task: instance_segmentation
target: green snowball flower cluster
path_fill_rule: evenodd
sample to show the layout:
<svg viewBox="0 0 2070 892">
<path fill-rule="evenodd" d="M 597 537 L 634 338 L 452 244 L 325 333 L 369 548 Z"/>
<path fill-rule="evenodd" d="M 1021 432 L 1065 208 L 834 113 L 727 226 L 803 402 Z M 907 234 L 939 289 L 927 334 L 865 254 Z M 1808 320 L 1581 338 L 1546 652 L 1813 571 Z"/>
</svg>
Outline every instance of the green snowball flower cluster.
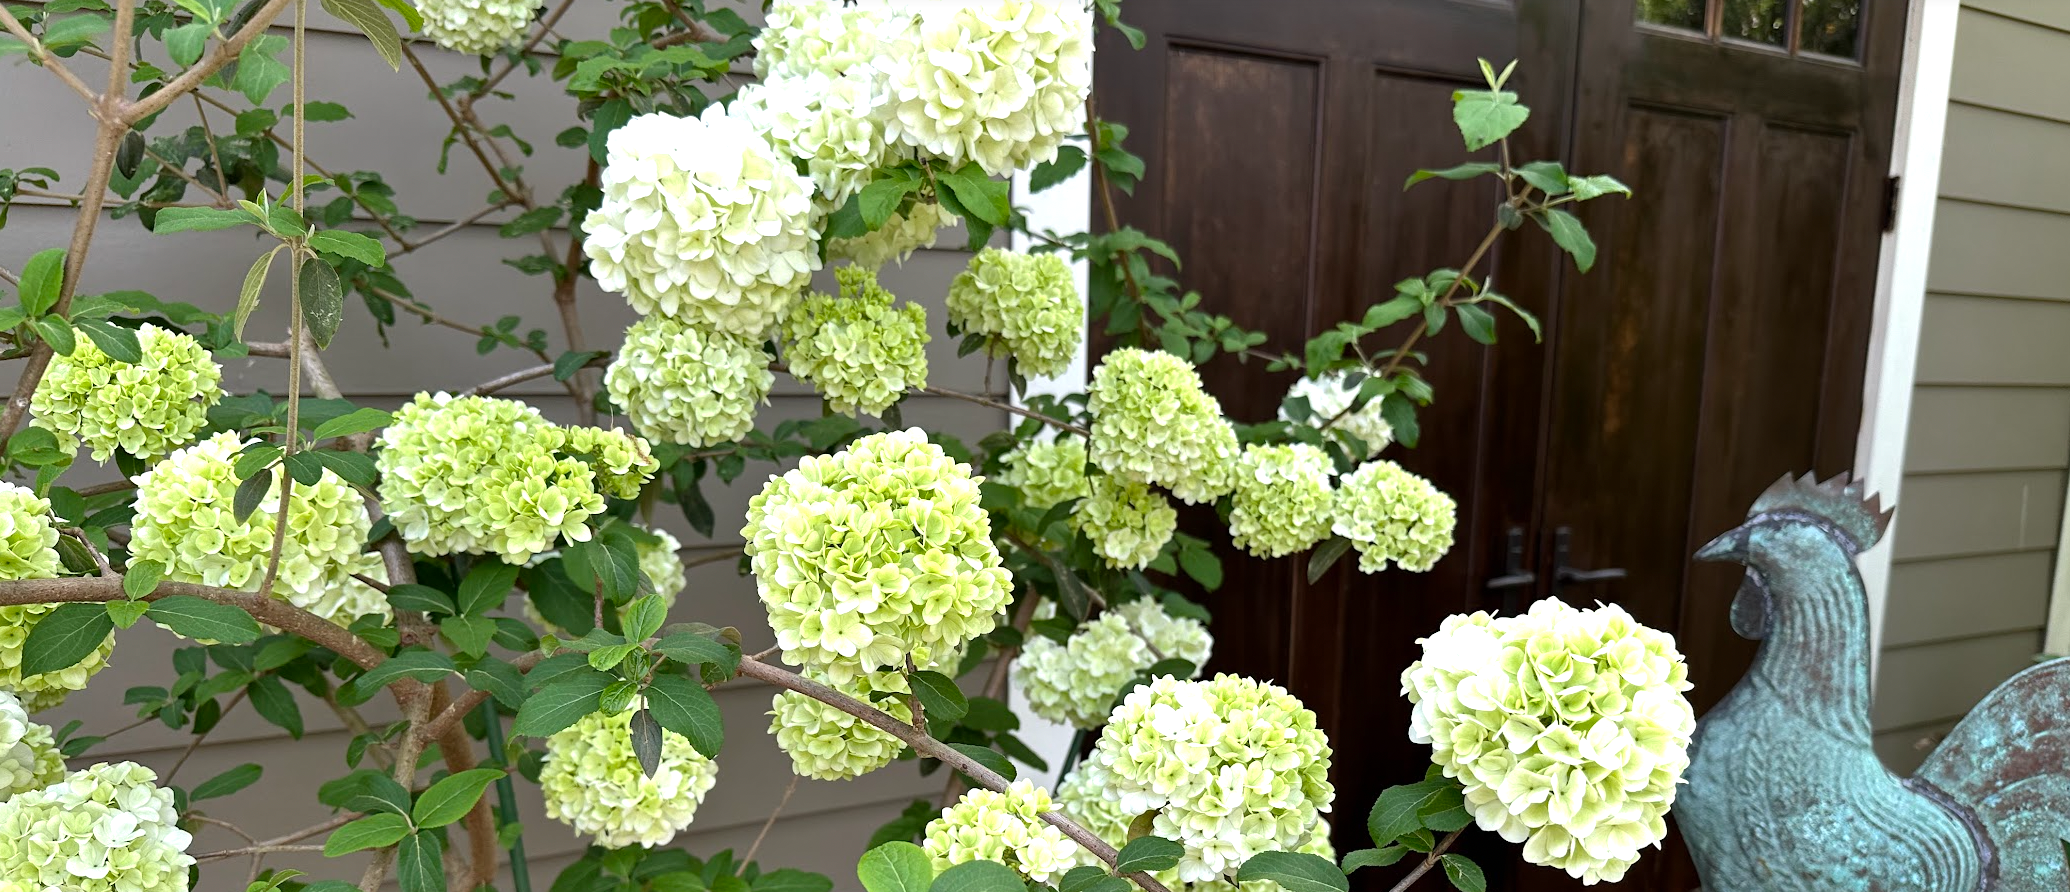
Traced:
<svg viewBox="0 0 2070 892">
<path fill-rule="evenodd" d="M 169 580 L 254 592 L 263 581 L 273 550 L 280 500 L 277 478 L 255 510 L 240 522 L 232 509 L 239 485 L 233 463 L 248 441 L 235 432 L 224 432 L 178 451 L 138 476 L 130 547 L 132 560 L 159 562 Z M 362 495 L 326 468 L 317 484 L 292 486 L 278 572 L 272 594 L 341 625 L 350 624 L 364 610 L 388 617 L 392 609 L 377 591 L 369 602 L 358 590 L 372 590 L 348 574 L 380 563 L 364 551 L 372 523 Z"/>
<path fill-rule="evenodd" d="M 492 55 L 517 44 L 529 28 L 545 0 L 417 0 L 416 6 L 423 18 L 423 32 L 439 46 L 468 55 Z"/>
<path fill-rule="evenodd" d="M 1386 569 L 1390 561 L 1405 570 L 1427 573 L 1453 544 L 1457 503 L 1427 480 L 1385 460 L 1366 464 L 1344 478 L 1333 498 L 1332 532 L 1351 540 L 1360 555 L 1359 570 L 1374 574 Z"/>
<path fill-rule="evenodd" d="M 1008 453 L 1003 460 L 1005 469 L 994 479 L 1019 491 L 1025 506 L 1044 511 L 1067 500 L 1087 498 L 1091 493 L 1091 483 L 1086 471 L 1087 451 L 1083 440 L 1076 437 L 1060 437 L 1054 440 L 1034 442 Z"/>
<path fill-rule="evenodd" d="M 152 461 L 191 441 L 206 422 L 206 412 L 221 399 L 221 369 L 194 337 L 145 323 L 136 331 L 143 358 L 133 365 L 111 358 L 89 339 L 81 339 L 69 356 L 55 356 L 30 400 L 35 425 L 57 434 L 62 442 L 78 441 L 87 447 L 95 461 L 106 461 L 119 448 L 145 461 Z"/>
<path fill-rule="evenodd" d="M 1006 355 L 1013 355 L 1021 370 L 1032 375 L 1057 376 L 1069 369 L 1084 334 L 1086 311 L 1072 272 L 1062 255 L 1055 253 L 1031 254 L 989 247 L 973 257 L 966 270 L 953 279 L 946 299 L 950 322 L 965 331 L 996 339 Z"/>
<path fill-rule="evenodd" d="M 650 440 L 700 448 L 740 439 L 753 429 L 757 406 L 765 402 L 775 377 L 769 369 L 770 358 L 758 340 L 692 325 L 664 316 L 646 316 L 626 330 L 624 344 L 606 372 L 604 382 L 612 401 L 623 409 L 636 432 Z"/>
<path fill-rule="evenodd" d="M 875 271 L 851 265 L 836 271 L 840 296 L 816 293 L 807 297 L 784 322 L 785 354 L 791 373 L 816 387 L 834 411 L 853 416 L 857 411 L 878 416 L 911 389 L 925 387 L 928 369 L 925 346 L 930 340 L 924 308 L 914 304 L 893 308 L 894 295 L 878 285 Z"/>
<path fill-rule="evenodd" d="M 602 203 L 584 218 L 584 249 L 600 287 L 625 295 L 637 313 L 664 316 L 758 340 L 782 317 L 819 266 L 819 225 L 813 199 L 814 185 L 748 121 L 728 116 L 724 107 L 713 105 L 697 118 L 680 118 L 661 113 L 639 115 L 609 134 L 607 161 L 601 175 Z"/>
<path fill-rule="evenodd" d="M 112 633 L 80 662 L 64 670 L 23 677 L 20 671 L 26 640 L 42 618 L 57 609 L 57 604 L 0 605 L 0 691 L 14 692 L 28 712 L 39 712 L 59 705 L 73 691 L 83 689 L 91 677 L 106 666 L 115 641 Z M 15 484 L 0 481 L 0 580 L 51 579 L 62 575 L 63 567 L 55 548 L 59 535 L 53 524 L 48 501 Z"/>
<path fill-rule="evenodd" d="M 536 409 L 514 400 L 423 393 L 399 410 L 380 438 L 378 496 L 411 551 L 421 554 L 490 553 L 518 565 L 551 548 L 556 540 L 588 541 L 588 521 L 605 510 L 605 496 L 632 497 L 658 466 L 643 441 L 615 431 L 561 427 L 548 422 Z"/>
<path fill-rule="evenodd" d="M 957 864 L 980 860 L 1006 863 L 1033 883 L 1049 883 L 1075 867 L 1094 863 L 1091 856 L 1058 829 L 1042 820 L 1041 813 L 1056 809 L 1048 792 L 1026 780 L 1016 780 L 1003 792 L 986 789 L 970 789 L 924 828 L 922 849 L 932 857 L 937 873 Z"/>
<path fill-rule="evenodd" d="M 1371 399 L 1356 412 L 1346 412 L 1358 394 L 1361 385 L 1351 383 L 1348 372 L 1336 371 L 1313 379 L 1303 377 L 1290 386 L 1287 398 L 1301 397 L 1307 400 L 1311 415 L 1303 422 L 1320 429 L 1327 425 L 1327 431 L 1359 458 L 1371 459 L 1393 442 L 1393 429 L 1382 413 L 1383 400 Z M 1282 404 L 1279 415 L 1281 421 L 1294 421 Z M 1355 438 L 1362 447 L 1355 449 L 1350 440 Z"/>
<path fill-rule="evenodd" d="M 899 38 L 912 43 L 879 53 L 890 95 L 885 122 L 894 141 L 942 159 L 953 169 L 973 160 L 988 174 L 998 177 L 1054 158 L 1065 138 L 1084 129 L 1086 101 L 1091 89 L 1091 18 L 1085 5 L 1059 0 L 999 0 L 924 14 Z"/>
<path fill-rule="evenodd" d="M 916 428 L 864 436 L 838 454 L 804 457 L 797 469 L 773 478 L 750 502 L 742 534 L 764 604 L 785 660 L 842 685 L 870 670 L 903 664 L 909 658 L 924 666 L 972 638 L 990 632 L 1011 596 L 1012 582 L 992 541 L 988 514 L 979 504 L 979 481 Z"/>
<path fill-rule="evenodd" d="M 1072 770 L 1057 788 L 1056 803 L 1063 812 L 1106 842 L 1119 848 L 1129 842 L 1129 826 L 1138 815 L 1124 812 L 1119 801 L 1108 794 L 1112 776 L 1095 763 L 1086 762 Z M 1219 876 L 1190 883 L 1179 881 L 1177 868 L 1155 872 L 1152 876 L 1174 892 L 1286 892 L 1280 884 L 1266 879 L 1234 884 Z M 1290 851 L 1317 855 L 1335 863 L 1337 854 L 1330 842 L 1330 826 L 1328 820 L 1319 820 L 1306 841 Z"/>
<path fill-rule="evenodd" d="M 916 250 L 935 246 L 940 230 L 959 224 L 960 218 L 931 202 L 919 202 L 901 212 L 894 212 L 881 227 L 864 235 L 846 239 L 830 239 L 827 243 L 827 253 L 830 258 L 852 260 L 856 265 L 875 270 L 890 262 L 902 263 Z"/>
<path fill-rule="evenodd" d="M 1402 692 L 1413 704 L 1410 739 L 1432 745 L 1432 761 L 1465 785 L 1466 806 L 1482 828 L 1523 844 L 1526 861 L 1560 868 L 1589 884 L 1620 880 L 1646 845 L 1658 846 L 1666 833 L 1664 819 L 1689 760 L 1687 750 L 1695 725 L 1686 667 L 1671 635 L 1643 626 L 1617 605 L 1578 610 L 1554 598 L 1537 602 L 1524 615 L 1496 618 L 1484 613 L 1449 617 L 1435 634 L 1420 641 L 1424 654 L 1402 674 Z"/>
<path fill-rule="evenodd" d="M 1119 569 L 1142 569 L 1154 561 L 1177 528 L 1177 511 L 1165 496 L 1143 483 L 1124 481 L 1110 474 L 1089 478 L 1089 494 L 1072 509 L 1072 524 L 1093 543 L 1094 549 L 1109 566 Z"/>
<path fill-rule="evenodd" d="M 1335 470 L 1327 453 L 1311 445 L 1298 443 L 1289 445 L 1253 445 L 1246 447 L 1236 467 L 1229 522 L 1233 543 L 1259 557 L 1272 558 L 1307 549 L 1330 534 L 1334 499 L 1331 482 Z"/>
<path fill-rule="evenodd" d="M 1029 638 L 1015 664 L 1031 711 L 1044 719 L 1089 730 L 1105 723 L 1117 694 L 1136 677 L 1164 659 L 1182 659 L 1195 665 L 1194 678 L 1211 651 L 1212 638 L 1203 622 L 1171 616 L 1152 601 L 1140 600 L 1123 604 L 1081 624 L 1063 644 L 1041 635 Z"/>
<path fill-rule="evenodd" d="M 31 721 L 20 700 L 10 692 L 0 691 L 0 803 L 22 793 L 41 789 L 62 780 L 66 773 L 66 767 L 50 727 Z"/>
<path fill-rule="evenodd" d="M 597 845 L 609 848 L 665 845 L 690 824 L 716 778 L 717 766 L 680 735 L 665 729 L 658 767 L 651 777 L 644 772 L 631 744 L 630 725 L 634 709 L 614 713 L 594 712 L 548 738 L 539 781 L 548 817 L 594 838 Z"/>
<path fill-rule="evenodd" d="M 1185 681 L 1166 676 L 1131 691 L 1112 713 L 1091 759 L 1112 776 L 1106 792 L 1130 815 L 1155 812 L 1150 833 L 1181 843 L 1185 850 L 1177 869 L 1180 881 L 1196 882 L 1234 871 L 1259 851 L 1287 851 L 1307 841 L 1335 796 L 1328 777 L 1332 751 L 1312 712 L 1280 687 L 1227 674 L 1205 681 Z"/>
<path fill-rule="evenodd" d="M 783 691 L 773 697 L 770 730 L 781 749 L 791 757 L 794 774 L 821 780 L 844 780 L 862 776 L 893 763 L 904 750 L 906 745 L 895 736 L 829 704 L 795 692 Z M 872 694 L 880 692 L 912 693 L 904 673 L 894 670 L 866 672 L 845 684 L 829 685 L 845 694 L 878 707 L 904 723 L 913 720 L 906 698 L 873 699 Z"/>
<path fill-rule="evenodd" d="M 172 790 L 157 786 L 157 774 L 133 762 L 102 763 L 71 774 L 43 789 L 22 793 L 0 804 L 0 889 L 59 890 L 66 892 L 187 892 L 193 858 L 185 852 L 193 837 L 179 826 Z"/>
<path fill-rule="evenodd" d="M 1231 467 L 1240 452 L 1233 428 L 1223 416 L 1219 402 L 1203 390 L 1201 379 L 1190 362 L 1168 353 L 1125 347 L 1107 354 L 1094 373 L 1087 406 L 1092 415 L 1090 459 L 1110 474 L 1134 482 L 1162 485 L 1188 505 L 1210 500 L 1228 492 L 1233 485 Z"/>
<path fill-rule="evenodd" d="M 26 488 L 10 482 L 0 481 L 0 580 L 54 579 L 63 573 L 62 563 L 55 549 L 59 535 L 51 520 L 51 507 L 48 501 Z"/>
</svg>

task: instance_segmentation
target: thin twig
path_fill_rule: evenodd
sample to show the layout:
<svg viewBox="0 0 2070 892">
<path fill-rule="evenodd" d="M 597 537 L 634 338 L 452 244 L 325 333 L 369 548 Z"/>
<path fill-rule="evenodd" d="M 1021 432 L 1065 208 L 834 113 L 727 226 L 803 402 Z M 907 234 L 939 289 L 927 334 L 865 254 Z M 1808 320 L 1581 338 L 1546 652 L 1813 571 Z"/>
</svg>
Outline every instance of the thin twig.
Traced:
<svg viewBox="0 0 2070 892">
<path fill-rule="evenodd" d="M 177 773 L 198 749 L 213 730 L 221 725 L 220 719 L 208 729 L 195 733 L 193 738 L 175 762 L 161 778 L 161 782 L 169 784 Z M 246 700 L 248 689 L 240 688 L 221 711 L 220 716 L 226 717 Z"/>
<path fill-rule="evenodd" d="M 530 55 L 547 36 L 574 4 L 574 0 L 563 0 L 541 20 L 537 31 L 518 51 L 516 55 L 491 74 L 468 95 L 460 100 L 463 105 L 471 106 L 475 99 L 488 94 L 503 80 L 513 73 L 523 59 Z"/>
<path fill-rule="evenodd" d="M 434 231 L 423 239 L 412 242 L 403 239 L 397 235 L 400 246 L 398 253 L 407 254 L 423 248 L 455 233 L 466 229 L 493 213 L 509 206 L 513 202 L 503 201 L 490 204 L 470 215 Z"/>
<path fill-rule="evenodd" d="M 415 732 L 429 740 L 437 738 L 451 728 L 458 727 L 468 713 L 490 698 L 489 692 L 477 689 L 471 689 L 457 697 Z M 529 669 L 536 665 L 545 655 L 537 651 L 519 656 L 511 661 L 512 665 L 521 672 Z"/>
<path fill-rule="evenodd" d="M 49 70 L 90 105 L 97 103 L 99 97 L 79 78 L 75 75 L 60 61 L 52 56 L 36 38 L 4 6 L 0 6 L 0 25 L 28 46 L 28 58 Z"/>
<path fill-rule="evenodd" d="M 155 93 L 123 106 L 123 121 L 126 126 L 163 110 L 180 96 L 197 88 L 201 83 L 235 58 L 247 44 L 267 30 L 291 0 L 269 0 L 239 31 L 217 45 L 198 62 Z M 127 62 L 125 58 L 111 73 L 111 78 L 128 76 Z"/>
<path fill-rule="evenodd" d="M 4 280 L 11 285 L 19 285 L 19 276 L 3 266 L 0 266 L 0 280 Z"/>
<path fill-rule="evenodd" d="M 300 445 L 299 410 L 302 365 L 299 354 L 312 345 L 305 340 L 302 276 L 295 274 L 290 278 L 289 375 L 287 391 L 287 413 L 280 479 L 278 507 L 270 553 L 259 592 L 272 592 L 282 562 L 295 478 L 286 465 L 296 454 Z M 292 46 L 292 107 L 294 114 L 289 193 L 292 208 L 299 215 L 305 211 L 306 199 L 303 185 L 306 106 L 306 0 L 295 0 Z M 300 263 L 324 263 L 320 258 L 299 256 L 298 252 L 290 249 L 289 270 L 298 273 Z"/>
<path fill-rule="evenodd" d="M 116 575 L 108 560 L 87 538 L 82 530 L 75 528 L 64 528 L 62 534 L 77 541 L 87 550 L 98 569 L 99 575 L 103 577 L 112 577 Z"/>
<path fill-rule="evenodd" d="M 567 350 L 581 352 L 588 350 L 576 301 L 576 291 L 584 253 L 580 228 L 571 221 L 568 244 L 560 275 L 556 280 L 553 296 L 562 324 Z M 584 425 L 595 425 L 594 376 L 586 371 L 578 370 L 570 380 L 575 389 L 578 415 Z M 593 157 L 587 163 L 584 183 L 592 188 L 598 185 L 601 168 Z"/>
<path fill-rule="evenodd" d="M 1443 855 L 1462 833 L 1464 828 L 1450 832 L 1442 838 L 1416 867 L 1392 888 L 1389 892 L 1405 892 L 1418 880 L 1439 863 Z"/>
<path fill-rule="evenodd" d="M 798 775 L 793 773 L 779 802 L 769 815 L 738 866 L 740 870 L 752 863 L 765 839 L 795 791 L 799 779 Z"/>
<path fill-rule="evenodd" d="M 386 655 L 342 627 L 280 599 L 266 595 L 188 583 L 161 581 L 143 600 L 155 600 L 174 595 L 190 595 L 241 609 L 258 621 L 306 639 L 331 650 L 362 668 L 371 668 L 386 660 Z M 84 602 L 92 603 L 127 599 L 120 577 L 71 577 L 67 578 L 0 581 L 0 606 Z"/>
<path fill-rule="evenodd" d="M 1016 415 L 1041 421 L 1065 431 L 1090 438 L 1091 434 L 1087 428 L 1062 420 L 1007 403 L 981 396 L 934 386 L 919 387 L 920 391 L 932 395 L 953 398 L 1003 411 Z"/>
<path fill-rule="evenodd" d="M 417 734 L 405 732 L 399 739 L 391 776 L 406 789 L 413 789 L 417 764 L 425 743 Z M 381 889 L 396 855 L 396 846 L 387 846 L 376 850 L 361 879 L 360 888 L 363 892 L 376 892 Z M 411 727 L 420 727 L 428 715 L 431 703 L 427 688 L 420 687 L 413 695 L 397 697 L 402 703 L 405 720 Z"/>
<path fill-rule="evenodd" d="M 285 845 L 256 845 L 240 848 L 216 851 L 194 856 L 196 862 L 203 863 L 235 857 L 274 853 L 319 852 L 324 851 L 324 846 L 316 844 L 287 844 Z"/>
<path fill-rule="evenodd" d="M 686 569 L 701 566 L 707 564 L 735 560 L 739 558 L 742 552 L 742 547 L 736 546 L 723 551 L 694 558 L 686 558 L 683 562 Z"/>
<path fill-rule="evenodd" d="M 369 286 L 362 290 L 420 317 L 425 322 L 480 336 L 495 337 L 496 333 L 487 327 L 471 325 L 439 315 L 426 306 L 406 297 L 395 294 L 377 286 Z M 527 347 L 526 349 L 543 362 L 550 363 L 554 358 L 544 352 Z"/>
<path fill-rule="evenodd" d="M 189 95 L 195 106 L 198 120 L 208 146 L 213 166 L 218 184 L 213 191 L 221 198 L 226 198 L 229 187 L 216 140 L 208 123 L 205 108 L 202 103 L 198 92 Z M 225 207 L 230 207 L 226 202 Z"/>
<path fill-rule="evenodd" d="M 528 381 L 553 375 L 557 372 L 557 367 L 551 363 L 518 371 L 495 378 L 476 386 L 467 392 L 473 395 L 488 395 Z M 592 358 L 580 367 L 584 369 L 600 367 L 608 364 L 608 357 L 601 356 Z"/>
<path fill-rule="evenodd" d="M 1019 646 L 1003 647 L 995 658 L 981 696 L 990 699 L 1003 701 L 1011 665 L 1019 650 Z M 1024 636 L 1032 623 L 1033 613 L 1041 600 L 1034 592 L 1028 591 L 1011 621 L 1011 627 Z M 952 772 L 945 786 L 940 802 L 941 807 L 945 808 L 952 804 L 964 789 L 963 775 Z"/>
</svg>

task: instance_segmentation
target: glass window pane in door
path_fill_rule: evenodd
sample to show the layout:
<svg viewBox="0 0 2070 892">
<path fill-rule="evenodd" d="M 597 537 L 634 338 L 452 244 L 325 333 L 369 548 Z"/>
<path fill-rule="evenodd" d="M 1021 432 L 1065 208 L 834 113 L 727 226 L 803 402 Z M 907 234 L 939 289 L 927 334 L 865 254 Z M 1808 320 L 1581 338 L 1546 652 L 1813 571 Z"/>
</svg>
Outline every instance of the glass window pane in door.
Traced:
<svg viewBox="0 0 2070 892">
<path fill-rule="evenodd" d="M 1787 45 L 1788 0 L 1723 0 L 1721 31 L 1723 37 L 1781 46 Z"/>
<path fill-rule="evenodd" d="M 1701 32 L 1705 26 L 1706 0 L 1637 0 L 1635 7 L 1635 18 L 1641 22 Z"/>
<path fill-rule="evenodd" d="M 1856 44 L 1861 10 L 1861 0 L 1803 0 L 1800 15 L 1800 51 L 1851 59 L 1857 56 Z"/>
</svg>

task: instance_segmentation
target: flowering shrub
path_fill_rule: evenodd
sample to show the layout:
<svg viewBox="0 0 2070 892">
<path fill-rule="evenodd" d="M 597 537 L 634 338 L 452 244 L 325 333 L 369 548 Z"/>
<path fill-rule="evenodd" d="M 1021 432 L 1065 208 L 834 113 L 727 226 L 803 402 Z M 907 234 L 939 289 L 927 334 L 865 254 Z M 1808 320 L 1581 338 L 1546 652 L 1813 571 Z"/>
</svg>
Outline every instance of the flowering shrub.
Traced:
<svg viewBox="0 0 2070 892">
<path fill-rule="evenodd" d="M 543 5 L 545 0 L 422 0 L 416 5 L 424 21 L 423 32 L 440 46 L 465 54 L 476 55 L 492 54 L 518 43 Z"/>
<path fill-rule="evenodd" d="M 55 358 L 30 403 L 37 425 L 86 446 L 96 461 L 105 461 L 119 449 L 140 459 L 155 460 L 190 440 L 205 423 L 207 410 L 221 398 L 221 369 L 193 337 L 145 323 L 139 326 L 136 337 L 143 357 L 138 362 L 120 362 L 103 351 L 90 339 L 76 345 L 70 355 Z"/>
<path fill-rule="evenodd" d="M 606 846 L 663 846 L 689 824 L 716 780 L 717 764 L 695 749 L 686 738 L 664 729 L 657 765 L 652 771 L 642 769 L 628 732 L 635 712 L 594 712 L 548 738 L 540 782 L 547 815 Z"/>
<path fill-rule="evenodd" d="M 1085 308 L 1067 263 L 1057 254 L 1028 254 L 989 247 L 974 256 L 967 269 L 953 280 L 946 297 L 949 321 L 963 330 L 982 335 L 1013 357 L 1024 372 L 1040 375 L 1059 375 L 1069 368 L 1084 334 Z"/>
<path fill-rule="evenodd" d="M 1360 458 L 1373 458 L 1393 442 L 1393 429 L 1383 415 L 1384 401 L 1370 399 L 1362 406 L 1352 409 L 1361 388 L 1346 371 L 1337 371 L 1320 378 L 1300 378 L 1289 389 L 1285 402 L 1304 401 L 1308 409 L 1307 422 L 1325 431 Z M 1284 421 L 1296 421 L 1283 404 L 1279 417 Z"/>
<path fill-rule="evenodd" d="M 1421 478 L 1386 460 L 1365 465 L 1346 477 L 1334 496 L 1333 531 L 1351 541 L 1360 554 L 1360 570 L 1370 573 L 1384 570 L 1390 561 L 1403 569 L 1426 573 L 1452 545 L 1457 506 L 1452 498 Z"/>
<path fill-rule="evenodd" d="M 1334 471 L 1328 455 L 1312 445 L 1298 443 L 1280 446 L 1247 446 L 1237 464 L 1229 518 L 1233 543 L 1260 557 L 1277 557 L 1306 549 L 1330 535 L 1334 494 L 1330 484 Z"/>
<path fill-rule="evenodd" d="M 63 779 L 67 770 L 50 728 L 32 721 L 20 701 L 11 693 L 0 691 L 0 803 L 21 793 L 42 789 Z"/>
<path fill-rule="evenodd" d="M 924 308 L 910 304 L 894 310 L 892 294 L 878 286 L 874 272 L 854 266 L 839 269 L 840 295 L 811 294 L 794 310 L 783 327 L 790 371 L 819 390 L 833 410 L 852 415 L 857 411 L 879 416 L 910 389 L 926 386 L 927 364 L 924 348 L 930 339 Z"/>
<path fill-rule="evenodd" d="M 1056 809 L 1046 791 L 1025 781 L 1015 781 L 1006 791 L 976 790 L 965 795 L 927 825 L 922 846 L 940 870 L 953 865 L 981 859 L 1008 863 L 1031 882 L 1044 883 L 1060 878 L 1068 869 L 1088 862 L 1089 856 L 1058 829 L 1043 822 L 1039 814 Z"/>
<path fill-rule="evenodd" d="M 172 791 L 158 786 L 156 773 L 133 762 L 102 763 L 71 774 L 43 789 L 17 794 L 0 805 L 0 884 L 23 889 L 63 889 L 69 892 L 185 892 L 188 888 L 188 869 L 196 860 L 184 852 L 192 837 L 178 826 Z"/>
<path fill-rule="evenodd" d="M 1197 668 L 1207 660 L 1212 642 L 1205 625 L 1196 620 L 1170 616 L 1152 602 L 1140 600 L 1124 604 L 1081 625 L 1061 644 L 1042 636 L 1026 642 L 1018 662 L 1030 710 L 1045 719 L 1086 729 L 1096 728 L 1105 722 L 1116 695 L 1138 676 L 1165 659 L 1181 660 Z"/>
<path fill-rule="evenodd" d="M 1233 486 L 1228 467 L 1238 453 L 1237 436 L 1222 415 L 1219 402 L 1204 392 L 1199 376 L 1190 363 L 1171 354 L 1126 348 L 1108 354 L 1094 373 L 1086 405 L 1093 418 L 1089 459 L 1111 474 L 1129 481 L 1167 487 L 1175 496 L 1191 505 L 1224 494 Z"/>
<path fill-rule="evenodd" d="M 699 447 L 737 440 L 753 429 L 757 405 L 764 403 L 775 378 L 768 368 L 770 359 L 757 340 L 688 324 L 665 316 L 648 316 L 628 328 L 622 350 L 605 375 L 605 384 L 612 400 L 624 409 L 636 432 L 653 442 Z"/>
<path fill-rule="evenodd" d="M 892 102 L 887 120 L 890 137 L 898 143 L 943 159 L 951 168 L 973 160 L 989 175 L 1001 175 L 1053 159 L 1066 137 L 1083 129 L 1083 108 L 1091 87 L 1090 18 L 1077 5 L 1015 0 L 1000 1 L 921 17 L 895 38 L 912 44 L 882 50 L 878 64 L 884 67 Z"/>
<path fill-rule="evenodd" d="M 774 696 L 770 729 L 780 747 L 791 757 L 794 772 L 799 776 L 825 780 L 843 780 L 861 776 L 891 764 L 907 747 L 896 737 L 835 706 L 797 692 L 785 691 Z M 868 703 L 876 692 L 911 695 L 910 685 L 905 676 L 894 670 L 863 673 L 836 688 L 846 695 Z M 911 722 L 914 716 L 905 698 L 883 700 L 880 707 L 900 721 Z"/>
</svg>

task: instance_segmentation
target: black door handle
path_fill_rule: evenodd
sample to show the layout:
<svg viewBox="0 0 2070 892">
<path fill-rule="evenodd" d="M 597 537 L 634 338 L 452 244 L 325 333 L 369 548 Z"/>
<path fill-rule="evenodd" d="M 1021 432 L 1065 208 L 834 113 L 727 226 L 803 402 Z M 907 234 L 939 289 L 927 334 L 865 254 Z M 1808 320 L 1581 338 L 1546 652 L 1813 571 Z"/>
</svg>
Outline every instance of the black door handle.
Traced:
<svg viewBox="0 0 2070 892">
<path fill-rule="evenodd" d="M 1571 528 L 1561 527 L 1555 530 L 1555 564 L 1554 577 L 1556 585 L 1577 584 L 1612 581 L 1627 578 L 1628 572 L 1622 568 L 1585 569 L 1573 567 L 1569 564 Z"/>
<path fill-rule="evenodd" d="M 1501 574 L 1490 579 L 1485 584 L 1485 589 L 1492 591 L 1526 587 L 1536 582 L 1536 574 L 1523 567 L 1524 544 L 1525 540 L 1523 527 L 1510 527 L 1507 534 L 1506 551 L 1506 562 Z"/>
</svg>

